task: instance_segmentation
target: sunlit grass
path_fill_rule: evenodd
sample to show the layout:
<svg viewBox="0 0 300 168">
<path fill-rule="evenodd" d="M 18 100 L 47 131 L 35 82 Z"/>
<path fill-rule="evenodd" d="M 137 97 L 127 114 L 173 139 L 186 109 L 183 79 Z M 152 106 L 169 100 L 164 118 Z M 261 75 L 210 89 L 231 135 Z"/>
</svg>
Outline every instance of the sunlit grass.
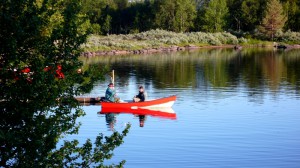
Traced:
<svg viewBox="0 0 300 168">
<path fill-rule="evenodd" d="M 245 42 L 240 43 L 241 45 L 248 46 L 259 46 L 264 47 L 273 46 L 274 44 L 273 42 L 256 39 L 254 39 L 250 38 L 252 39 L 247 39 L 247 41 Z"/>
</svg>

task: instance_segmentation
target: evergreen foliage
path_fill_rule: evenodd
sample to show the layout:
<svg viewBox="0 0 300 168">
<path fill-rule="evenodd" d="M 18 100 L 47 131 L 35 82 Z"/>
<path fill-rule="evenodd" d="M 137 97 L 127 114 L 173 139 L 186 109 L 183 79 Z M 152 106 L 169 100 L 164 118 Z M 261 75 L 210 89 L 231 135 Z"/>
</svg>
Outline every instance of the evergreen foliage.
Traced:
<svg viewBox="0 0 300 168">
<path fill-rule="evenodd" d="M 277 0 L 269 0 L 267 4 L 266 13 L 265 17 L 263 19 L 262 24 L 260 28 L 260 30 L 273 40 L 274 38 L 274 34 L 284 26 L 287 19 L 284 13 L 281 3 Z"/>
</svg>

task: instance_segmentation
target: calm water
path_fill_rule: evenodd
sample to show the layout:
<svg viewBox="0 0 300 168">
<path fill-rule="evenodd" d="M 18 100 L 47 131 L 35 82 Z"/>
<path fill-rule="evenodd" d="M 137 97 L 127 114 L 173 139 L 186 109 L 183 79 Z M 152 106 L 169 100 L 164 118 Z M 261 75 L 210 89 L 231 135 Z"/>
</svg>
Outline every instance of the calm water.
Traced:
<svg viewBox="0 0 300 168">
<path fill-rule="evenodd" d="M 244 49 L 240 52 L 229 49 L 213 49 L 188 52 L 148 55 L 101 57 L 90 59 L 84 59 L 85 64 L 98 64 L 115 70 L 116 76 L 116 87 L 119 97 L 125 100 L 130 99 L 137 93 L 138 85 L 144 85 L 148 93 L 149 98 L 156 98 L 176 94 L 178 98 L 173 107 L 177 115 L 176 120 L 146 116 L 144 128 L 139 126 L 139 118 L 130 114 L 120 114 L 115 116 L 114 124 L 107 125 L 108 116 L 98 114 L 102 106 L 84 106 L 87 115 L 80 119 L 82 126 L 78 135 L 73 137 L 83 141 L 87 138 L 94 139 L 99 132 L 110 135 L 113 130 L 122 131 L 127 123 L 133 124 L 125 140 L 124 144 L 115 150 L 113 159 L 106 163 L 116 163 L 124 159 L 128 168 L 155 167 L 180 167 L 243 168 L 247 167 L 294 168 L 300 168 L 300 50 L 282 51 L 276 51 L 264 49 Z M 103 96 L 109 80 L 109 76 L 105 82 L 99 82 L 90 95 Z"/>
</svg>

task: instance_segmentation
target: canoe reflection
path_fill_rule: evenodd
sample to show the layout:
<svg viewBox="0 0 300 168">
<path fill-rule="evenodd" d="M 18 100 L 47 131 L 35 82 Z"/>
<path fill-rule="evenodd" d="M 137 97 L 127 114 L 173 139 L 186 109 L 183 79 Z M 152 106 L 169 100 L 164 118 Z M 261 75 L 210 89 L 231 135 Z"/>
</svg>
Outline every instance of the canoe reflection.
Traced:
<svg viewBox="0 0 300 168">
<path fill-rule="evenodd" d="M 105 114 L 106 124 L 107 122 L 107 127 L 112 131 L 114 131 L 114 126 L 116 122 L 116 114 L 114 113 L 107 113 L 109 114 Z"/>
<path fill-rule="evenodd" d="M 171 108 L 161 108 L 157 109 L 153 108 L 141 109 L 142 108 L 136 109 L 129 109 L 111 108 L 105 108 L 101 110 L 100 114 L 105 114 L 106 121 L 108 126 L 111 130 L 114 130 L 114 125 L 116 121 L 116 114 L 132 114 L 137 117 L 138 117 L 140 125 L 140 127 L 144 127 L 144 124 L 147 117 L 148 116 L 163 118 L 170 119 L 176 119 L 176 115 L 175 111 Z"/>
</svg>

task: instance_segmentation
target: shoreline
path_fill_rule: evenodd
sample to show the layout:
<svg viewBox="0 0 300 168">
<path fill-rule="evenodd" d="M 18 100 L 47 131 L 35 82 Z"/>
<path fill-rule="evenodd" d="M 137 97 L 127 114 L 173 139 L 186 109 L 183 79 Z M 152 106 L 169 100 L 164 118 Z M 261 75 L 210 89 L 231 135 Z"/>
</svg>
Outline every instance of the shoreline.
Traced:
<svg viewBox="0 0 300 168">
<path fill-rule="evenodd" d="M 82 56 L 85 57 L 90 58 L 88 57 L 103 56 L 123 55 L 127 55 L 134 54 L 136 55 L 145 54 L 161 53 L 168 52 L 187 51 L 191 50 L 220 48 L 231 48 L 236 50 L 240 50 L 243 48 L 268 48 L 287 49 L 298 49 L 300 48 L 300 44 L 290 45 L 259 45 L 261 44 L 254 45 L 256 44 L 250 45 L 237 45 L 229 44 L 227 45 L 209 45 L 205 46 L 187 45 L 183 47 L 174 45 L 175 46 L 161 47 L 152 48 L 133 50 L 117 50 L 97 51 L 87 51 L 82 53 Z"/>
<path fill-rule="evenodd" d="M 137 55 L 142 54 L 150 54 L 157 53 L 172 52 L 183 51 L 192 50 L 196 50 L 206 48 L 234 48 L 238 45 L 222 45 L 214 46 L 212 45 L 202 46 L 189 45 L 182 47 L 178 46 L 160 47 L 143 49 L 133 50 L 117 50 L 99 51 L 90 51 L 84 52 L 83 51 L 82 56 L 87 57 L 104 56 L 123 55 L 128 55 L 133 54 Z"/>
</svg>

